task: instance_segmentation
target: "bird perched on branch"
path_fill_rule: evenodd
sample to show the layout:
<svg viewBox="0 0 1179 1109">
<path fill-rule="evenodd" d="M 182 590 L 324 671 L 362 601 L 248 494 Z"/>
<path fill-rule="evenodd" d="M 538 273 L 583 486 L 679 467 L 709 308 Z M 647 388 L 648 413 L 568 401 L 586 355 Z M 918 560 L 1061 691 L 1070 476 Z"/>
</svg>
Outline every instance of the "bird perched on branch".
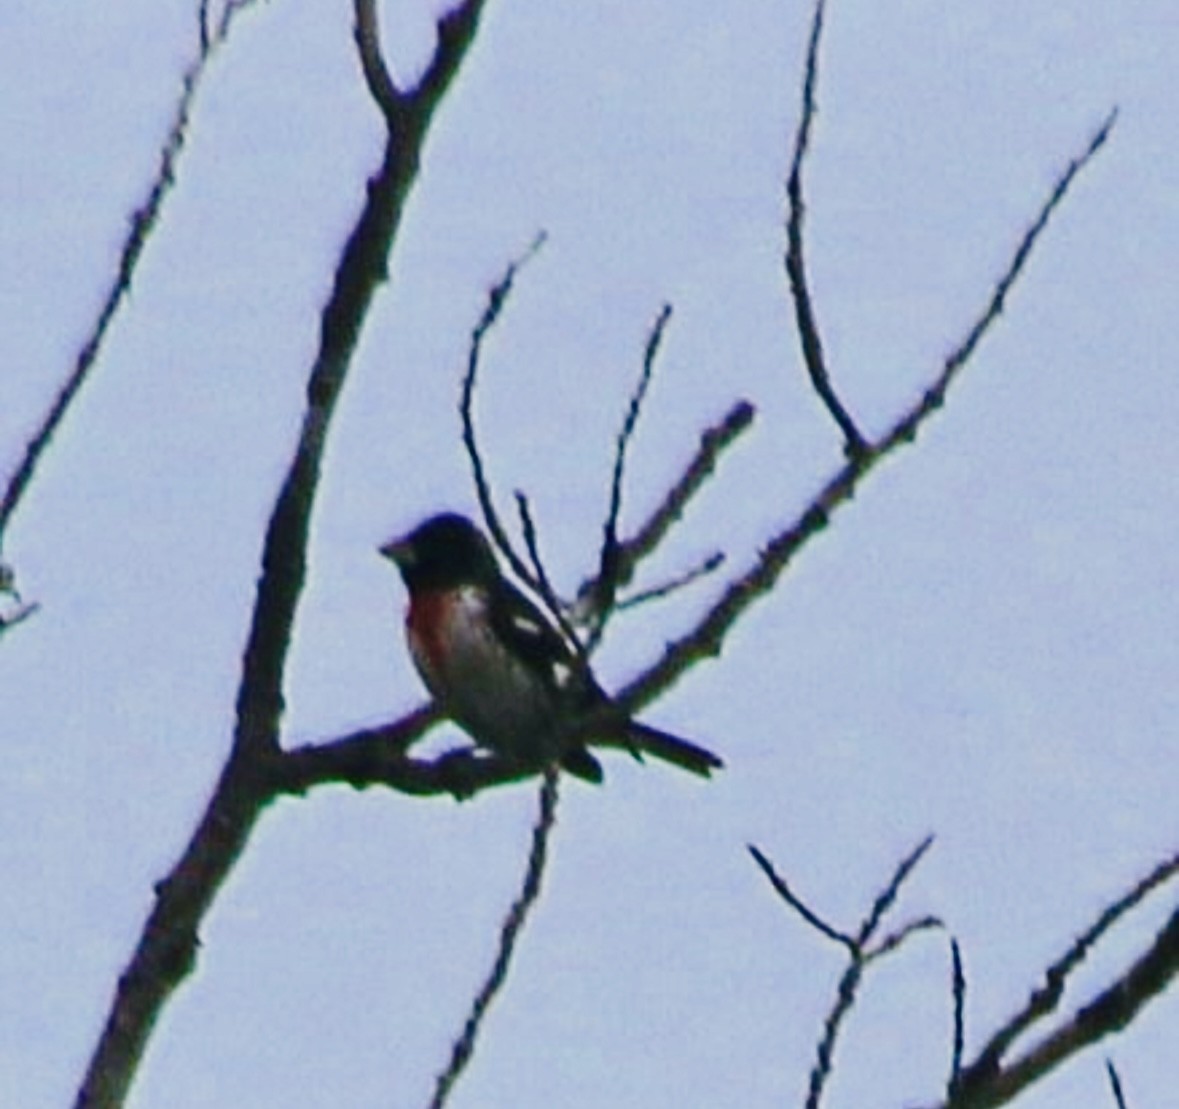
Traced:
<svg viewBox="0 0 1179 1109">
<path fill-rule="evenodd" d="M 445 713 L 481 746 L 504 758 L 540 768 L 555 759 L 571 773 L 596 783 L 602 779 L 602 768 L 588 748 L 587 740 L 612 741 L 639 755 L 648 754 L 705 777 L 723 764 L 716 755 L 690 742 L 640 723 L 622 712 L 596 682 L 589 667 L 554 624 L 502 574 L 487 537 L 466 517 L 448 512 L 430 517 L 407 535 L 384 544 L 379 552 L 397 565 L 410 595 L 405 628 L 411 655 L 426 686 Z"/>
</svg>

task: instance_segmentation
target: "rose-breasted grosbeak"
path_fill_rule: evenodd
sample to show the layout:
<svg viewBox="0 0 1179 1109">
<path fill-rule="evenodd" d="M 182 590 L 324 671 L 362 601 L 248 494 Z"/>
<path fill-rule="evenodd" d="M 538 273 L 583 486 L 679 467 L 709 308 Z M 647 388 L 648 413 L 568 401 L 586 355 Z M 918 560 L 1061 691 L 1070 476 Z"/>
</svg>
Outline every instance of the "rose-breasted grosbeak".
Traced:
<svg viewBox="0 0 1179 1109">
<path fill-rule="evenodd" d="M 410 651 L 420 675 L 444 712 L 481 746 L 509 759 L 540 768 L 555 758 L 570 772 L 593 782 L 602 780 L 601 766 L 586 745 L 590 728 L 599 738 L 610 737 L 637 753 L 647 753 L 703 776 L 723 765 L 718 757 L 699 746 L 611 711 L 611 700 L 563 636 L 501 572 L 489 542 L 468 518 L 449 513 L 430 517 L 409 534 L 380 547 L 380 553 L 397 564 L 410 595 L 405 627 Z"/>
</svg>

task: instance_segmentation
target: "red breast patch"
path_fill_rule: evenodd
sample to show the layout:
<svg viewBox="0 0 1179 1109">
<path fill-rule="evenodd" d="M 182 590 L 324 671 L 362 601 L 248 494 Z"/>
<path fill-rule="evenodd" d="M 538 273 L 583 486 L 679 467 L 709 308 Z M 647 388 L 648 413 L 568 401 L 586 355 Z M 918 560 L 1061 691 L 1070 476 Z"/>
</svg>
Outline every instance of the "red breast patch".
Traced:
<svg viewBox="0 0 1179 1109">
<path fill-rule="evenodd" d="M 445 669 L 448 629 L 454 597 L 452 591 L 436 590 L 432 591 L 418 591 L 413 595 L 406 617 L 407 636 L 411 652 L 427 680 Z"/>
</svg>

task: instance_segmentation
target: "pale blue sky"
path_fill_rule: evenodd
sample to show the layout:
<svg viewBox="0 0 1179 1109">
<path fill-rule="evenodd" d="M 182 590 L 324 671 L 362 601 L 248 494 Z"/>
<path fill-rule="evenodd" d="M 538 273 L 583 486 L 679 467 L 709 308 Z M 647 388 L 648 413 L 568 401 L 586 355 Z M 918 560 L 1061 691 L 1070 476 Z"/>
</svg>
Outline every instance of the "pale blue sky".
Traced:
<svg viewBox="0 0 1179 1109">
<path fill-rule="evenodd" d="M 874 478 L 727 646 L 649 716 L 722 751 L 730 767 L 712 784 L 615 756 L 604 789 L 567 785 L 545 897 L 455 1107 L 798 1105 L 841 959 L 775 901 L 743 851 L 756 841 L 817 907 L 851 927 L 899 857 L 929 830 L 940 838 L 904 898 L 908 913 L 944 916 L 966 948 L 972 1045 L 1023 1000 L 1046 964 L 1113 897 L 1175 848 L 1178 468 L 1174 260 L 1179 252 L 1179 160 L 1173 151 L 1179 28 L 1169 4 L 831 2 L 810 188 L 810 262 L 830 359 L 847 402 L 872 432 L 886 428 L 963 334 L 1053 178 L 1114 103 L 1123 112 L 1113 139 L 1059 214 L 1002 321 L 931 430 Z M 330 447 L 288 688 L 292 742 L 377 722 L 421 698 L 400 639 L 401 586 L 374 547 L 435 508 L 473 505 L 454 407 L 469 333 L 490 283 L 542 226 L 551 234 L 487 347 L 478 409 L 497 489 L 530 491 L 554 576 L 568 587 L 594 557 L 613 441 L 650 322 L 665 299 L 677 309 L 634 453 L 625 520 L 642 517 L 710 422 L 742 395 L 759 405 L 759 421 L 653 569 L 674 573 L 719 544 L 739 567 L 839 463 L 838 439 L 803 382 L 780 274 L 780 209 L 809 4 L 494 0 L 467 69 L 439 117 L 387 285 L 372 313 Z M 207 80 L 174 197 L 99 367 L 10 533 L 4 554 L 43 611 L 2 643 L 5 777 L 0 818 L 0 1103 L 33 1108 L 68 1104 L 158 879 L 187 839 L 224 756 L 264 521 L 290 449 L 332 264 L 379 154 L 380 131 L 352 54 L 349 4 L 272 0 L 243 21 Z M 203 932 L 202 962 L 157 1029 L 132 1105 L 173 1109 L 424 1105 L 522 870 L 535 794 L 518 787 L 464 805 L 334 789 L 271 809 Z M 195 28 L 188 3 L 10 5 L 0 17 L 0 212 L 5 377 L 0 453 L 11 460 L 89 328 L 130 212 L 153 169 Z M 891 1107 L 935 1099 L 948 1066 L 949 1004 L 945 945 L 926 939 L 876 972 L 846 1030 L 830 1105 Z M 1019 1104 L 1038 1109 L 1110 1104 L 1101 1059 L 1113 1055 L 1136 1107 L 1174 1099 L 1179 1003 L 1174 996 Z M 619 622 L 601 657 L 602 680 L 618 685 L 691 621 L 719 581 Z M 1173 892 L 1123 928 L 1077 982 L 1080 1001 L 1139 949 L 1175 903 Z M 386 9 L 386 39 L 404 73 L 429 51 L 429 19 L 406 0 Z"/>
</svg>

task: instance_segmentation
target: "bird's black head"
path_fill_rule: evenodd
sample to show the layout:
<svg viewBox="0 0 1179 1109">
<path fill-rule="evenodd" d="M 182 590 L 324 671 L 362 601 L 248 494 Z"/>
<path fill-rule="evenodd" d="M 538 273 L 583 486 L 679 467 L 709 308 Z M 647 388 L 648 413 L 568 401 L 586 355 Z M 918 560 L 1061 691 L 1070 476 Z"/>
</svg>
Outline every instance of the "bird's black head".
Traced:
<svg viewBox="0 0 1179 1109">
<path fill-rule="evenodd" d="M 380 548 L 380 553 L 396 564 L 409 589 L 440 589 L 462 584 L 486 584 L 495 580 L 499 572 L 494 554 L 486 538 L 470 520 L 456 513 L 445 513 L 430 517 L 405 536 L 391 541 Z"/>
</svg>

